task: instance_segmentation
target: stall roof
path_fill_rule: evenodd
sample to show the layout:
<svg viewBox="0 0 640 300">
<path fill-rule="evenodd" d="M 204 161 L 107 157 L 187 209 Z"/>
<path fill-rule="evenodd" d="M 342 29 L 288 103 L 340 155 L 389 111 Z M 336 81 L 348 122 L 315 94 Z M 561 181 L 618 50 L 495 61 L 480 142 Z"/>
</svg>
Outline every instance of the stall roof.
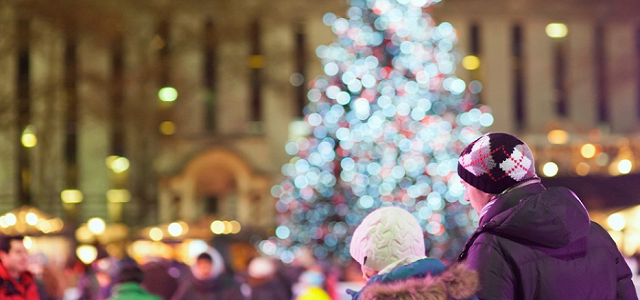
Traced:
<svg viewBox="0 0 640 300">
<path fill-rule="evenodd" d="M 542 178 L 543 184 L 548 187 L 557 186 L 563 186 L 573 190 L 578 197 L 582 200 L 586 208 L 590 211 L 615 210 L 638 205 L 640 204 L 640 174 L 625 175 L 612 177 L 596 176 L 572 177 L 562 177 Z"/>
</svg>

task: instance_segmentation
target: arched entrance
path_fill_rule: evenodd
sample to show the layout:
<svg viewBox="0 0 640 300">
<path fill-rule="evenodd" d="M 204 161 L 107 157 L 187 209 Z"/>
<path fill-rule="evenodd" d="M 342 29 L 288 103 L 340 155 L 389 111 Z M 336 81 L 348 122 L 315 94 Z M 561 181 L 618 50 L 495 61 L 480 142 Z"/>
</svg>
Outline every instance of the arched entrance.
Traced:
<svg viewBox="0 0 640 300">
<path fill-rule="evenodd" d="M 166 181 L 161 186 L 161 222 L 168 222 L 176 220 L 191 221 L 196 221 L 205 217 L 213 217 L 225 220 L 238 220 L 243 226 L 258 227 L 269 224 L 273 217 L 272 207 L 269 201 L 261 201 L 269 196 L 269 184 L 267 179 L 254 173 L 250 166 L 238 155 L 228 150 L 220 149 L 213 149 L 205 152 L 193 158 L 186 166 L 183 173 Z"/>
</svg>

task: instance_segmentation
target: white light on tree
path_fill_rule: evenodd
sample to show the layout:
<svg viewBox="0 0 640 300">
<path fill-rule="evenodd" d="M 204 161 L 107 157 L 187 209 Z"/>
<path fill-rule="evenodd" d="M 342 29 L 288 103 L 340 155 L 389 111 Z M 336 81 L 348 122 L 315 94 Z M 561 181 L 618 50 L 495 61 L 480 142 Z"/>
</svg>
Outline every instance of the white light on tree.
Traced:
<svg viewBox="0 0 640 300">
<path fill-rule="evenodd" d="M 87 226 L 92 233 L 98 235 L 104 233 L 105 229 L 106 229 L 106 225 L 103 219 L 99 218 L 94 218 L 88 219 Z"/>
<path fill-rule="evenodd" d="M 159 90 L 158 95 L 158 96 L 161 101 L 168 102 L 172 102 L 176 100 L 178 96 L 178 93 L 176 89 L 172 87 L 164 87 Z"/>
<path fill-rule="evenodd" d="M 621 231 L 625 228 L 626 224 L 626 221 L 624 217 L 619 213 L 615 213 L 610 215 L 607 219 L 607 223 L 612 230 L 617 231 Z"/>
<path fill-rule="evenodd" d="M 568 31 L 567 27 L 565 24 L 561 23 L 551 23 L 547 25 L 545 30 L 547 35 L 552 38 L 558 39 L 563 38 L 567 35 Z"/>
<path fill-rule="evenodd" d="M 543 167 L 543 174 L 547 177 L 552 177 L 556 175 L 557 175 L 559 169 L 558 168 L 557 164 L 553 162 L 547 162 Z"/>
</svg>

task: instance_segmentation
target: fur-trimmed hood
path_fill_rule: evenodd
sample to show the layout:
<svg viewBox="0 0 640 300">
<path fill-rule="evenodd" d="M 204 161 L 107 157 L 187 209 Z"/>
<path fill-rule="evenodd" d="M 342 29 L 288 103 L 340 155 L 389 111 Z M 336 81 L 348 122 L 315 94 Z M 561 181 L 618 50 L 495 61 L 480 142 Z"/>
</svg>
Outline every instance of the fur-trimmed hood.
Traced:
<svg viewBox="0 0 640 300">
<path fill-rule="evenodd" d="M 477 272 L 469 269 L 464 263 L 459 263 L 451 266 L 436 275 L 429 273 L 424 276 L 414 276 L 407 278 L 390 281 L 378 281 L 368 283 L 363 290 L 358 294 L 357 300 L 437 300 L 460 299 L 475 299 L 475 294 L 479 288 L 479 282 Z"/>
</svg>

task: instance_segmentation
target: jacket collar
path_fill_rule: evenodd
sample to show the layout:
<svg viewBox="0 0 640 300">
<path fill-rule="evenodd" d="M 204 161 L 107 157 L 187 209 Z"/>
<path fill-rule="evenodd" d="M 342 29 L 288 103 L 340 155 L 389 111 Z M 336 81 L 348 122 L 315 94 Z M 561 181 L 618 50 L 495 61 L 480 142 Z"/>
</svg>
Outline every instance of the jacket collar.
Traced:
<svg viewBox="0 0 640 300">
<path fill-rule="evenodd" d="M 481 217 L 479 223 L 479 227 L 481 227 L 488 223 L 493 217 L 519 204 L 521 200 L 538 193 L 539 193 L 547 189 L 540 183 L 540 178 L 533 178 L 514 186 L 495 196 L 491 202 L 483 209 L 484 213 Z"/>
<path fill-rule="evenodd" d="M 4 281 L 3 285 L 11 285 L 16 292 L 23 295 L 26 294 L 27 289 L 34 281 L 34 277 L 30 272 L 26 271 L 21 274 L 19 282 L 10 276 L 4 265 L 0 261 L 0 278 Z"/>
</svg>

